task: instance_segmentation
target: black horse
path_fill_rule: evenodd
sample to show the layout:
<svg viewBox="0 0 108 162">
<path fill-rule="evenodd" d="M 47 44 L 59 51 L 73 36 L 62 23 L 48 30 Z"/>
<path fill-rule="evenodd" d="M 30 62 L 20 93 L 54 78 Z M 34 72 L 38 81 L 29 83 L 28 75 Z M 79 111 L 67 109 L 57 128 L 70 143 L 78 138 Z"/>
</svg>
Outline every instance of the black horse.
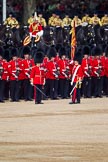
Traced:
<svg viewBox="0 0 108 162">
<path fill-rule="evenodd" d="M 85 26 L 80 26 L 80 28 L 78 29 L 76 34 L 77 42 L 78 45 L 87 45 L 98 44 L 102 44 L 102 38 L 100 30 L 100 26 L 99 25 L 95 25 L 89 24 Z"/>
<path fill-rule="evenodd" d="M 14 46 L 12 47 L 17 47 L 21 45 L 21 39 L 19 29 L 13 28 L 12 28 L 9 26 L 1 25 L 0 28 L 0 42 L 3 42 L 5 44 L 3 45 L 9 47 Z"/>
<path fill-rule="evenodd" d="M 108 25 L 104 25 L 100 27 L 100 33 L 102 40 L 103 43 L 107 45 L 108 43 Z"/>
<path fill-rule="evenodd" d="M 71 41 L 71 33 L 70 35 L 71 26 L 64 26 L 63 31 L 63 41 L 64 43 L 69 45 Z"/>
<path fill-rule="evenodd" d="M 0 46 L 5 46 L 6 44 L 5 43 L 6 37 L 5 32 L 6 34 L 6 29 L 5 25 L 0 25 Z"/>
</svg>

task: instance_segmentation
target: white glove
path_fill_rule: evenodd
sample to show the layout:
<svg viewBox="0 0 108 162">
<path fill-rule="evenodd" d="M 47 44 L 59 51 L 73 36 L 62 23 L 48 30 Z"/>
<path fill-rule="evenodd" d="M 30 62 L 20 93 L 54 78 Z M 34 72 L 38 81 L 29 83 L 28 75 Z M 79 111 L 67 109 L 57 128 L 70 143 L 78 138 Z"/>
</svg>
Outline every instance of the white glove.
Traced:
<svg viewBox="0 0 108 162">
<path fill-rule="evenodd" d="M 70 82 L 71 86 L 73 85 L 72 81 L 71 84 Z"/>
<path fill-rule="evenodd" d="M 40 38 L 43 34 L 43 30 L 42 30 L 35 35 L 38 35 Z"/>
<path fill-rule="evenodd" d="M 30 33 L 30 38 L 32 38 L 32 33 Z"/>
<path fill-rule="evenodd" d="M 32 87 L 33 86 L 33 82 L 31 82 Z"/>
</svg>

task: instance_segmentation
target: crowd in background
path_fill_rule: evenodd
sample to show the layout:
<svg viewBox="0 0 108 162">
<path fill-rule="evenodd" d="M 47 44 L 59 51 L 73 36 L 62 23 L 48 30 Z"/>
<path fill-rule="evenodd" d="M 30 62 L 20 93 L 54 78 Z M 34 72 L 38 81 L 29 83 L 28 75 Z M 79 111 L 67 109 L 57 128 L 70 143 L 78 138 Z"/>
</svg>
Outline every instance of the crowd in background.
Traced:
<svg viewBox="0 0 108 162">
<path fill-rule="evenodd" d="M 37 12 L 41 12 L 46 20 L 46 22 L 53 12 L 54 12 L 59 15 L 60 15 L 61 18 L 63 18 L 65 14 L 65 12 L 68 13 L 71 18 L 73 18 L 76 14 L 80 17 L 82 17 L 86 12 L 90 14 L 88 15 L 92 15 L 95 12 L 97 12 L 100 17 L 104 14 L 105 10 L 106 12 L 108 8 L 108 5 L 107 0 L 75 0 L 77 1 L 71 0 L 49 0 L 51 1 L 43 0 L 37 0 L 36 5 L 36 10 Z M 22 23 L 23 6 L 23 1 L 19 0 L 16 1 L 12 0 L 7 0 L 7 13 L 8 15 L 11 11 L 20 23 L 21 21 Z M 0 15 L 2 15 L 2 1 L 0 1 Z M 0 21 L 2 21 L 2 16 L 0 16 Z"/>
</svg>

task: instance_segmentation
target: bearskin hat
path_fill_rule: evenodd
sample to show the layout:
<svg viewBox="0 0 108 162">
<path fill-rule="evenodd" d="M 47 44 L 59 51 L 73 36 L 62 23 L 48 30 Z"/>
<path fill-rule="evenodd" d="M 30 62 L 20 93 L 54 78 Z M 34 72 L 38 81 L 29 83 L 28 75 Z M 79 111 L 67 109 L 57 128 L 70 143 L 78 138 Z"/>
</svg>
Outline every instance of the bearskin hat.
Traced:
<svg viewBox="0 0 108 162">
<path fill-rule="evenodd" d="M 18 57 L 19 56 L 19 52 L 17 48 L 12 48 L 11 51 L 11 57 L 17 56 Z"/>
<path fill-rule="evenodd" d="M 61 47 L 58 52 L 59 52 L 60 59 L 64 54 L 66 57 L 66 51 L 65 47 Z"/>
<path fill-rule="evenodd" d="M 4 52 L 3 59 L 8 60 L 6 61 L 10 61 L 11 57 L 10 50 L 8 49 L 7 48 Z"/>
<path fill-rule="evenodd" d="M 23 59 L 24 57 L 24 55 L 27 55 L 25 54 L 30 55 L 31 53 L 31 51 L 29 46 L 26 46 L 22 48 L 20 54 Z"/>
<path fill-rule="evenodd" d="M 66 54 L 66 55 L 70 60 L 71 58 L 71 47 L 72 46 L 69 45 L 65 46 Z"/>
<path fill-rule="evenodd" d="M 85 45 L 82 49 L 82 55 L 90 55 L 90 47 L 86 45 L 86 47 Z"/>
<path fill-rule="evenodd" d="M 1 46 L 0 49 L 0 56 L 2 56 L 3 58 L 4 50 Z"/>
<path fill-rule="evenodd" d="M 105 56 L 108 57 L 108 44 L 105 49 Z"/>
<path fill-rule="evenodd" d="M 83 63 L 82 62 L 82 54 L 80 50 L 78 50 L 75 52 L 74 61 L 78 61 L 79 64 Z"/>
<path fill-rule="evenodd" d="M 37 51 L 37 52 L 34 56 L 34 60 L 35 64 L 40 63 L 44 62 L 43 61 L 44 56 L 42 51 Z"/>
<path fill-rule="evenodd" d="M 23 55 L 29 54 L 30 56 L 30 48 L 31 47 L 27 46 L 23 48 Z"/>
<path fill-rule="evenodd" d="M 102 48 L 98 46 L 94 46 L 96 47 L 93 47 L 92 52 L 92 56 L 98 56 L 102 55 Z"/>
<path fill-rule="evenodd" d="M 48 51 L 48 56 L 50 60 L 52 57 L 56 57 L 57 52 L 55 47 L 53 46 L 51 46 Z"/>
</svg>

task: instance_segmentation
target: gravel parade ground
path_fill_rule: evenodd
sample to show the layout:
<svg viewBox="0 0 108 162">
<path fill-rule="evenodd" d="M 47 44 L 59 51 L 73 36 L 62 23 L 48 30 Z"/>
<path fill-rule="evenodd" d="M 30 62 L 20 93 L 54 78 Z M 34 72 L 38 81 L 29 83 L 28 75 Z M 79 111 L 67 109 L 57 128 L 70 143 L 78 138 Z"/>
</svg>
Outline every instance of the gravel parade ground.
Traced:
<svg viewBox="0 0 108 162">
<path fill-rule="evenodd" d="M 81 99 L 81 104 L 69 105 L 70 99 L 58 100 L 45 100 L 43 104 L 39 105 L 35 105 L 33 100 L 28 102 L 23 101 L 14 103 L 7 101 L 4 103 L 0 103 L 0 162 L 108 162 L 108 98 L 105 97 L 103 98 Z"/>
</svg>

